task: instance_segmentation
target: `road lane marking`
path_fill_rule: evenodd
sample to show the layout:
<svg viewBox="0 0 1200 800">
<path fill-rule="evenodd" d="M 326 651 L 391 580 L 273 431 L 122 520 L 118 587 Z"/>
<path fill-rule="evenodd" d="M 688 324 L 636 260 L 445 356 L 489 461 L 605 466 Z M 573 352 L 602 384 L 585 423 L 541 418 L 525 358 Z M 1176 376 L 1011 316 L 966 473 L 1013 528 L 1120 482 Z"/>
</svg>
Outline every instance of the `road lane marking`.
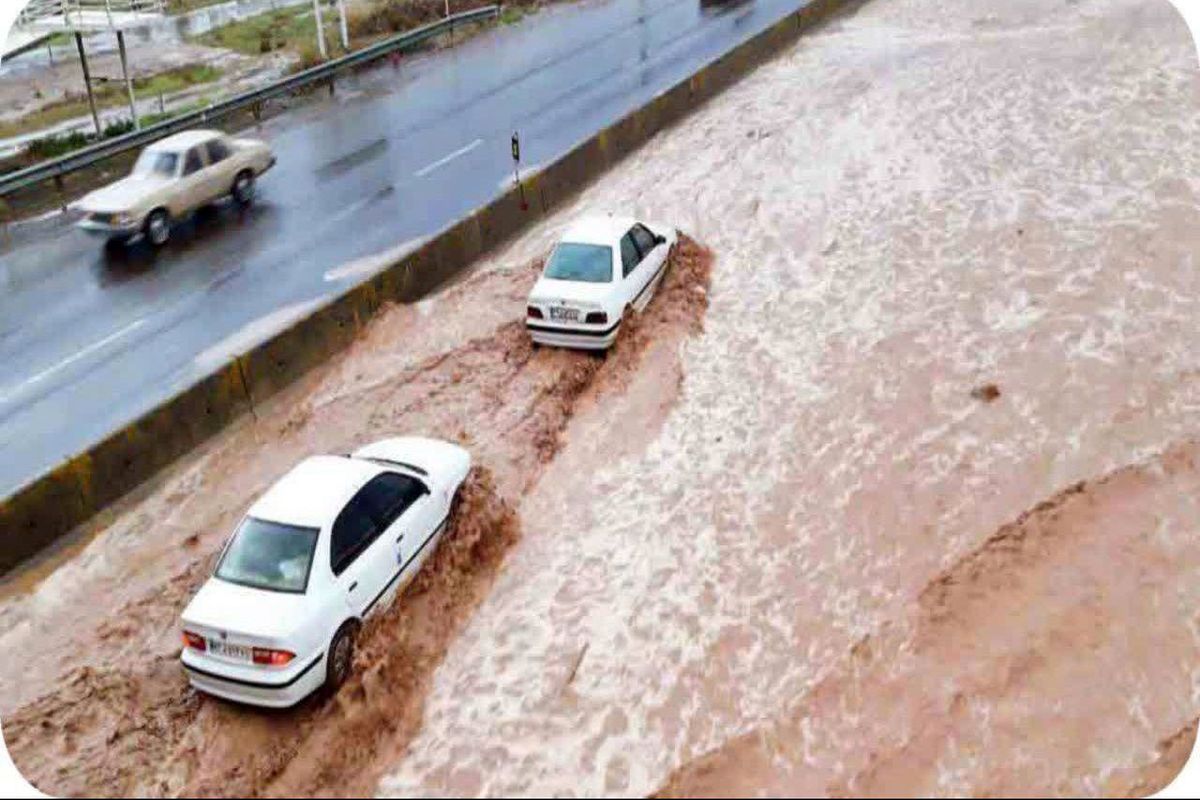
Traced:
<svg viewBox="0 0 1200 800">
<path fill-rule="evenodd" d="M 426 166 L 414 173 L 415 177 L 424 177 L 435 170 L 475 149 L 483 143 L 482 138 L 477 138 L 476 140 L 461 148 Z"/>
<path fill-rule="evenodd" d="M 143 318 L 136 321 L 93 343 L 67 358 L 11 387 L 0 394 L 0 404 L 7 402 L 10 398 L 20 391 L 32 385 L 40 382 L 80 360 L 94 353 L 122 337 L 143 326 L 147 321 Z"/>
<path fill-rule="evenodd" d="M 325 272 L 323 277 L 325 282 L 335 282 L 350 279 L 357 279 L 369 277 L 404 258 L 416 250 L 429 240 L 429 236 L 420 236 L 408 240 L 395 247 L 382 252 L 356 259 L 345 264 Z"/>
</svg>

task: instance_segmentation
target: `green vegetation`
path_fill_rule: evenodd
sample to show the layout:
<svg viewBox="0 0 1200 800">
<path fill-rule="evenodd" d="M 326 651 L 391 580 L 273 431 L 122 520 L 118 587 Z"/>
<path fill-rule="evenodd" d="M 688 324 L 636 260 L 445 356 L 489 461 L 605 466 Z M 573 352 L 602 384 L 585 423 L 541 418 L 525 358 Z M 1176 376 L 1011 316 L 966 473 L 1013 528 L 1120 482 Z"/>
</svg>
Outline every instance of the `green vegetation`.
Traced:
<svg viewBox="0 0 1200 800">
<path fill-rule="evenodd" d="M 196 39 L 202 44 L 229 49 L 248 55 L 259 55 L 303 42 L 314 43 L 316 29 L 311 7 L 306 4 L 256 15 L 216 28 Z M 337 34 L 330 29 L 326 20 L 326 34 L 328 44 L 333 45 Z"/>
<path fill-rule="evenodd" d="M 16 120 L 0 123 L 0 138 L 7 138 L 49 127 L 63 121 L 88 115 L 89 109 L 86 97 L 83 93 L 73 93 Z M 134 79 L 134 92 L 140 98 L 154 97 L 160 94 L 169 94 L 194 86 L 213 82 L 221 76 L 221 70 L 206 64 L 196 64 L 176 68 L 150 76 Z M 110 81 L 95 85 L 94 90 L 97 108 L 109 108 L 126 105 L 128 101 L 124 84 L 119 81 Z"/>
<path fill-rule="evenodd" d="M 514 24 L 535 11 L 536 9 L 528 6 L 508 5 L 504 5 L 499 16 L 499 22 L 502 24 Z"/>
<path fill-rule="evenodd" d="M 166 12 L 169 14 L 178 14 L 185 13 L 192 10 L 222 3 L 229 2 L 229 0 L 166 0 L 165 5 Z"/>
<path fill-rule="evenodd" d="M 221 77 L 222 71 L 208 64 L 197 64 L 173 69 L 142 79 L 134 79 L 134 90 L 137 95 L 154 96 L 160 94 L 170 94 L 192 86 L 213 82 Z"/>
</svg>

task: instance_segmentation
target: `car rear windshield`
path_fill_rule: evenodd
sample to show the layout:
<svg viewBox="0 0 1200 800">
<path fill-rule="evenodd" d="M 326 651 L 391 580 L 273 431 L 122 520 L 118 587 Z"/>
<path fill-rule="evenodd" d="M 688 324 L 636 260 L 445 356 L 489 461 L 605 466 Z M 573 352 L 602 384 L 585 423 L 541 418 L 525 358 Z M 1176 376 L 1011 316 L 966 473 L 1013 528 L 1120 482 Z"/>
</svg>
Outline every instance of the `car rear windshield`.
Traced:
<svg viewBox="0 0 1200 800">
<path fill-rule="evenodd" d="M 260 589 L 285 592 L 301 593 L 305 592 L 319 529 L 294 526 L 247 517 L 235 533 L 216 570 L 215 577 L 229 582 Z"/>
<path fill-rule="evenodd" d="M 600 283 L 612 282 L 612 249 L 607 246 L 564 242 L 557 245 L 553 252 L 544 272 L 545 277 L 558 280 Z"/>
<path fill-rule="evenodd" d="M 174 176 L 178 160 L 178 153 L 170 152 L 144 150 L 140 155 L 133 169 L 133 173 L 139 175 L 151 175 Z"/>
</svg>

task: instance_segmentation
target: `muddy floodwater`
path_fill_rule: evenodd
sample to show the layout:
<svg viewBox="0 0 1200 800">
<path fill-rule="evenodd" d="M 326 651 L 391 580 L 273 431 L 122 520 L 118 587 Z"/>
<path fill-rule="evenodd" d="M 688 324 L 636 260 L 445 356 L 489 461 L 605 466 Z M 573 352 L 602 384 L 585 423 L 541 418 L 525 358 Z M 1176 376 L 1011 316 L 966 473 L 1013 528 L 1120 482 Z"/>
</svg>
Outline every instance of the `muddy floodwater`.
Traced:
<svg viewBox="0 0 1200 800">
<path fill-rule="evenodd" d="M 873 0 L 809 36 L 627 159 L 573 202 L 426 302 L 387 310 L 351 349 L 122 503 L 73 545 L 9 582 L 0 600 L 0 718 L 16 764 L 42 790 L 54 793 L 490 795 L 704 794 L 1141 795 L 1170 781 L 1189 753 L 1200 711 L 1200 186 L 1200 72 L 1187 27 L 1167 0 L 1016 0 L 994 4 L 941 0 Z M 176 617 L 240 512 L 297 459 L 410 430 L 463 441 L 478 463 L 439 558 L 391 611 L 365 632 L 354 679 L 335 699 L 269 715 L 194 695 L 178 673 Z M 608 357 L 531 348 L 518 321 L 540 260 L 557 233 L 580 211 L 620 210 L 674 224 L 689 236 L 647 314 Z"/>
</svg>

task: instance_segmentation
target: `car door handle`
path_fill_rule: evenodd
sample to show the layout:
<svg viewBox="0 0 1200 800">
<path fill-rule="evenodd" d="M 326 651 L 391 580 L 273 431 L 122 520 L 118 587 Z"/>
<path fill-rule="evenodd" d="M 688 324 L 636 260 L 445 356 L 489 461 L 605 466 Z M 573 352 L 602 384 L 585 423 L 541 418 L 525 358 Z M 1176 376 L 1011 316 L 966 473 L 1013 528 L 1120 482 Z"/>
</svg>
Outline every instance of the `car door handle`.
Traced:
<svg viewBox="0 0 1200 800">
<path fill-rule="evenodd" d="M 348 591 L 351 592 L 355 591 L 358 585 L 357 581 L 351 584 Z"/>
</svg>

